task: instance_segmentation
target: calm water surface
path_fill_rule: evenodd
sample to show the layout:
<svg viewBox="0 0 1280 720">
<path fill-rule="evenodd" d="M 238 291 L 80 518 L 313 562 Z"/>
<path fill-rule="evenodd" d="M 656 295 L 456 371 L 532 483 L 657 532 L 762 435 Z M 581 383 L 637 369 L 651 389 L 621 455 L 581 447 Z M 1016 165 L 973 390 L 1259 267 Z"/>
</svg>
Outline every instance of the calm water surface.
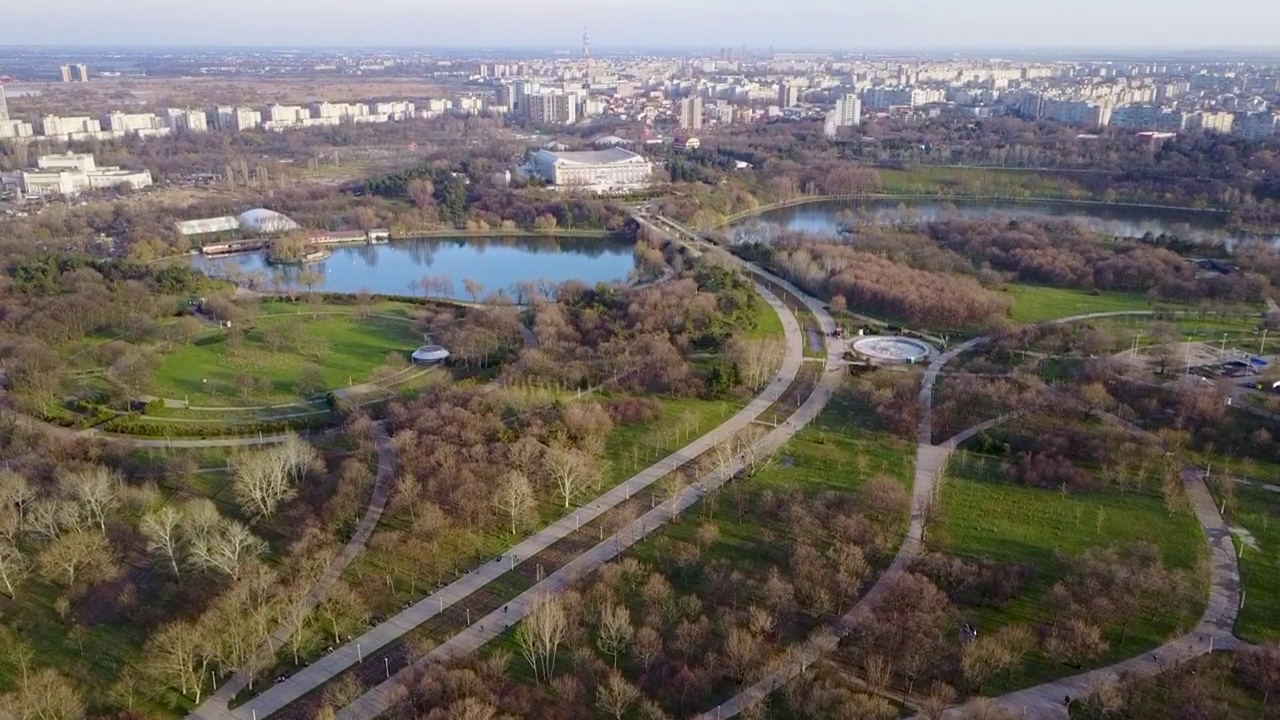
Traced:
<svg viewBox="0 0 1280 720">
<path fill-rule="evenodd" d="M 932 221 L 954 216 L 973 218 L 992 218 L 1072 219 L 1098 232 L 1118 237 L 1141 237 L 1149 231 L 1154 235 L 1173 234 L 1188 240 L 1225 244 L 1229 247 L 1244 238 L 1257 238 L 1280 244 L 1280 236 L 1267 236 L 1229 231 L 1226 227 L 1226 214 L 1125 206 L 1034 202 L 1023 203 L 966 202 L 869 200 L 857 202 L 823 202 L 769 211 L 737 225 L 737 237 L 747 240 L 784 230 L 827 234 L 836 232 L 842 222 L 852 214 L 870 215 L 877 223 L 890 224 L 898 221 L 903 207 L 910 208 L 920 221 Z"/>
<path fill-rule="evenodd" d="M 368 292 L 400 295 L 421 294 L 418 284 L 426 276 L 448 276 L 453 286 L 450 296 L 469 300 L 463 284 L 464 279 L 471 279 L 484 286 L 481 296 L 502 290 L 513 296 L 516 283 L 531 281 L 560 282 L 577 279 L 591 286 L 598 282 L 625 281 L 634 267 L 631 243 L 605 238 L 465 238 L 395 240 L 391 244 L 333 246 L 330 259 L 306 266 L 322 275 L 325 281 L 316 290 L 345 293 Z M 252 252 L 225 258 L 192 257 L 193 266 L 215 276 L 261 273 L 268 279 L 279 272 L 284 287 L 297 287 L 298 267 L 268 265 L 262 252 Z"/>
</svg>

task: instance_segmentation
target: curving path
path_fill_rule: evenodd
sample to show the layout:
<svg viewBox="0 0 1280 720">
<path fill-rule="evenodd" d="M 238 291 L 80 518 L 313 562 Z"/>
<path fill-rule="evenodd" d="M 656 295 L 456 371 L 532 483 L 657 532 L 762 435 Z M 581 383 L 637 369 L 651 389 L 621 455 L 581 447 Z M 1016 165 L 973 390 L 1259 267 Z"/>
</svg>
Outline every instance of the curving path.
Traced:
<svg viewBox="0 0 1280 720">
<path fill-rule="evenodd" d="M 383 422 L 377 422 L 372 425 L 373 437 L 377 454 L 377 473 L 369 505 L 354 533 L 341 552 L 331 561 L 326 570 L 300 602 L 307 615 L 322 601 L 350 564 L 362 554 L 385 509 L 393 485 L 395 454 Z M 254 669 L 270 662 L 279 648 L 283 646 L 292 633 L 292 626 L 282 622 L 273 631 L 265 644 L 256 651 L 254 659 L 208 697 L 204 703 L 188 716 L 192 718 L 230 718 L 226 709 L 231 699 L 249 684 Z"/>
<path fill-rule="evenodd" d="M 655 531 L 742 471 L 745 462 L 740 456 L 726 474 L 711 473 L 703 477 L 673 505 L 665 503 L 649 511 L 516 597 L 501 610 L 496 610 L 434 649 L 425 657 L 368 692 L 339 713 L 340 720 L 365 720 L 376 717 L 390 708 L 415 670 L 428 664 L 464 656 L 477 650 L 525 617 L 538 598 L 563 592 L 580 578 L 616 558 L 622 551 Z M 818 416 L 836 392 L 844 377 L 843 345 L 833 342 L 828 344 L 826 368 L 810 395 L 786 421 L 759 441 L 759 450 L 770 451 L 779 448 Z M 782 317 L 787 341 L 787 355 L 776 379 L 765 392 L 729 422 L 736 423 L 740 415 L 746 421 L 737 427 L 751 423 L 780 396 L 794 378 L 803 360 L 803 336 L 797 321 L 776 296 L 757 285 L 758 291 Z M 812 311 L 827 334 L 836 326 L 822 303 L 785 281 L 744 262 L 743 267 L 794 294 Z M 704 449 L 710 449 L 714 442 L 706 443 Z M 720 437 L 732 437 L 731 432 Z"/>
<path fill-rule="evenodd" d="M 873 607 L 885 593 L 890 581 L 907 570 L 923 548 L 924 528 L 933 500 L 937 481 L 955 447 L 974 435 L 1010 419 L 1007 415 L 976 425 L 937 445 L 932 442 L 932 414 L 934 387 L 943 367 L 960 354 L 990 341 L 988 336 L 970 339 L 937 356 L 926 369 L 918 399 L 921 413 L 917 433 L 917 448 L 908 531 L 893 562 L 858 602 L 829 628 L 816 631 L 807 641 L 797 646 L 760 680 L 744 689 L 698 720 L 719 720 L 737 715 L 806 670 L 808 666 L 832 650 Z M 1154 653 L 1170 659 L 1179 651 L 1188 652 L 1193 646 L 1182 647 L 1176 644 L 1212 629 L 1215 648 L 1221 648 L 1230 636 L 1239 602 L 1239 578 L 1230 536 L 1202 482 L 1187 483 L 1188 492 L 1205 531 L 1211 554 L 1211 599 L 1198 629 Z M 1047 701 L 1057 696 L 1056 710 L 1065 714 L 1061 699 L 1072 691 L 1061 686 L 1074 678 L 1069 678 L 1001 698 L 1001 702 L 1016 708 L 1021 704 L 1041 712 L 1051 711 Z M 1154 311 L 1116 311 L 1076 315 L 1048 321 L 1043 324 L 1062 324 L 1106 317 L 1154 315 Z M 1103 681 L 1106 668 L 1086 675 L 1089 682 Z M 1057 717 L 1031 714 L 1027 717 Z M 1138 658 L 1134 669 L 1142 668 Z M 1207 651 L 1208 639 L 1201 643 Z"/>
<path fill-rule="evenodd" d="M 632 494 L 652 485 L 667 474 L 751 424 L 779 398 L 797 374 L 802 363 L 801 330 L 794 317 L 777 297 L 760 288 L 761 293 L 782 319 L 789 351 L 773 382 L 744 408 L 720 426 L 591 501 L 508 550 L 499 561 L 486 563 L 269 689 L 227 715 L 201 716 L 211 718 L 235 717 L 244 720 L 268 717 L 361 661 L 364 655 L 376 652 L 503 575 L 519 564 L 574 532 L 582 521 L 588 522 L 630 498 Z M 591 559 L 583 555 L 575 567 L 579 568 Z M 374 704 L 381 701 L 370 699 L 367 703 Z"/>
</svg>

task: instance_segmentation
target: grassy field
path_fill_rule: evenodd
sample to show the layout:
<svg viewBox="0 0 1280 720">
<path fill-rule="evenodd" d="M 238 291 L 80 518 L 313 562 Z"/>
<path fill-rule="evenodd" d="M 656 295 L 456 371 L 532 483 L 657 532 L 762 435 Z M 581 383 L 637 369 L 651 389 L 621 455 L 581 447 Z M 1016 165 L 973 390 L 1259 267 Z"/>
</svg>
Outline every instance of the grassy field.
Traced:
<svg viewBox="0 0 1280 720">
<path fill-rule="evenodd" d="M 386 308 L 366 319 L 357 319 L 352 308 L 319 306 L 312 315 L 311 308 L 296 305 L 268 304 L 259 316 L 244 321 L 244 335 L 237 348 L 224 329 L 213 329 L 184 344 L 173 345 L 165 355 L 149 389 L 151 395 L 189 401 L 192 406 L 230 406 L 295 402 L 302 398 L 296 386 L 301 368 L 312 365 L 320 369 L 326 389 L 337 389 L 364 382 L 372 370 L 387 361 L 388 354 L 399 353 L 405 356 L 422 342 L 405 309 Z M 265 379 L 265 384 L 242 396 L 236 388 L 237 376 Z M 279 349 L 272 349 L 267 342 L 268 333 L 294 333 Z"/>
<path fill-rule="evenodd" d="M 771 306 L 759 295 L 754 295 L 755 327 L 742 333 L 743 338 L 755 340 L 773 338 L 783 338 L 783 329 L 781 320 Z"/>
<path fill-rule="evenodd" d="M 1117 547 L 1144 540 L 1159 547 L 1166 566 L 1179 569 L 1201 568 L 1208 557 L 1199 525 L 1189 512 L 1171 513 L 1159 496 L 1105 490 L 1087 494 L 1070 494 L 1012 484 L 999 479 L 999 460 L 961 452 L 953 459 L 950 475 L 941 488 L 938 516 L 932 520 L 927 538 L 930 548 L 964 558 L 993 560 L 1000 563 L 1030 563 L 1038 568 L 1036 576 L 1017 598 L 1002 608 L 987 607 L 968 610 L 969 620 L 988 633 L 1001 626 L 1016 622 L 1036 625 L 1051 620 L 1050 589 L 1068 571 L 1064 558 L 1079 555 L 1092 548 Z M 1194 618 L 1168 618 L 1131 624 L 1124 638 L 1118 628 L 1103 628 L 1111 649 L 1092 664 L 1097 667 L 1128 657 L 1155 646 Z M 1001 679 L 996 687 L 983 687 L 986 694 L 1023 687 L 1081 670 L 1054 663 L 1036 652 L 1021 670 Z"/>
<path fill-rule="evenodd" d="M 1261 487 L 1236 485 L 1236 510 L 1229 515 L 1240 556 L 1240 572 L 1245 601 L 1237 620 L 1235 633 L 1247 642 L 1280 642 L 1280 494 Z"/>
<path fill-rule="evenodd" d="M 922 167 L 909 170 L 878 169 L 883 192 L 896 194 L 975 196 L 1019 198 L 1035 198 L 1088 199 L 1088 193 L 1059 178 L 1048 177 L 1041 173 L 1001 169 Z"/>
<path fill-rule="evenodd" d="M 1152 309 L 1152 305 L 1144 295 L 1136 293 L 1124 293 L 1110 292 L 1095 294 L 1087 291 L 1018 284 L 1010 284 L 1003 289 L 1014 300 L 1010 318 L 1016 323 L 1024 324 L 1081 314 L 1100 312 L 1143 310 Z"/>
</svg>

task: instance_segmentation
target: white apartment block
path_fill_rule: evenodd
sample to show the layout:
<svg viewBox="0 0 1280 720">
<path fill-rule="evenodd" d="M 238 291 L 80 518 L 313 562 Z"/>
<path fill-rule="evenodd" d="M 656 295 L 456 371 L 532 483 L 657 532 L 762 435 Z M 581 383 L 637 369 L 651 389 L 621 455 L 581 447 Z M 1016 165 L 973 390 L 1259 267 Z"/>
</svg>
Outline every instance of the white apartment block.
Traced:
<svg viewBox="0 0 1280 720">
<path fill-rule="evenodd" d="M 121 112 L 113 112 L 108 115 L 106 129 L 110 131 L 138 134 L 142 136 L 151 136 L 165 134 L 169 131 L 164 119 L 152 114 L 128 114 Z"/>
<path fill-rule="evenodd" d="M 149 170 L 133 171 L 113 166 L 97 167 L 93 154 L 63 154 L 40 156 L 37 160 L 38 170 L 22 172 L 23 191 L 29 195 L 74 195 L 87 190 L 127 187 L 134 189 L 149 186 L 153 183 Z"/>
<path fill-rule="evenodd" d="M 861 100 L 854 94 L 850 93 L 843 96 L 836 101 L 834 112 L 837 127 L 855 127 L 861 124 L 862 108 Z"/>
<path fill-rule="evenodd" d="M 34 130 L 31 123 L 15 120 L 0 120 L 0 139 L 18 139 L 30 137 L 34 136 Z"/>
<path fill-rule="evenodd" d="M 679 104 L 679 127 L 684 130 L 689 130 L 696 131 L 701 129 L 703 124 L 703 106 L 702 97 L 694 96 L 681 100 Z"/>
<path fill-rule="evenodd" d="M 308 108 L 300 106 L 290 106 L 277 104 L 273 104 L 267 108 L 266 112 L 263 117 L 265 122 L 294 125 L 300 124 L 304 119 L 308 119 L 312 117 L 310 110 Z"/>
<path fill-rule="evenodd" d="M 311 104 L 311 118 L 333 118 L 353 120 L 370 114 L 368 105 L 358 103 L 342 103 L 319 102 Z"/>
<path fill-rule="evenodd" d="M 162 115 L 165 124 L 171 131 L 204 132 L 208 130 L 208 121 L 207 116 L 203 110 L 191 109 L 167 108 Z"/>
<path fill-rule="evenodd" d="M 384 115 L 393 120 L 399 121 L 413 117 L 416 109 L 414 103 L 406 101 L 395 101 L 391 102 L 376 102 L 368 104 L 372 115 Z"/>
<path fill-rule="evenodd" d="M 42 135 L 51 136 L 66 136 L 76 133 L 88 133 L 101 131 L 102 127 L 100 121 L 88 116 L 61 117 L 52 115 L 47 115 L 40 118 L 37 125 Z"/>
<path fill-rule="evenodd" d="M 1193 114 L 1189 120 L 1188 125 L 1188 130 L 1200 130 L 1222 134 L 1231 134 L 1236 116 L 1232 113 L 1223 111 L 1206 111 Z"/>
</svg>

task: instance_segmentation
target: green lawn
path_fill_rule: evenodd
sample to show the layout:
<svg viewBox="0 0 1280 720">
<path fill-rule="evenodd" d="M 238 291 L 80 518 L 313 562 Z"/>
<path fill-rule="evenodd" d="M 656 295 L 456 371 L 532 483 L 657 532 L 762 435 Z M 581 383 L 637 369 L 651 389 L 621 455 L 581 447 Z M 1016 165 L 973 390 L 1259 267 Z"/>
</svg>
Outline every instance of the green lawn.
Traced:
<svg viewBox="0 0 1280 720">
<path fill-rule="evenodd" d="M 351 308 L 320 308 L 315 317 L 306 307 L 272 303 L 261 316 L 243 321 L 246 332 L 236 348 L 225 330 L 212 329 L 186 344 L 173 345 L 165 355 L 148 392 L 156 396 L 187 400 L 194 406 L 230 406 L 294 402 L 302 398 L 295 386 L 301 368 L 311 364 L 321 369 L 326 389 L 337 389 L 364 382 L 372 370 L 385 362 L 389 353 L 410 353 L 423 340 L 410 321 L 381 313 L 364 319 L 356 318 Z M 297 337 L 275 351 L 266 343 L 266 334 L 277 331 L 290 326 Z M 260 387 L 242 395 L 235 387 L 236 376 L 266 379 L 270 386 Z"/>
<path fill-rule="evenodd" d="M 774 309 L 760 295 L 753 295 L 755 326 L 742 333 L 742 338 L 755 340 L 773 338 L 781 339 L 783 335 L 783 329 L 781 321 Z"/>
<path fill-rule="evenodd" d="M 1010 318 L 1016 323 L 1026 324 L 1086 313 L 1139 310 L 1148 310 L 1153 308 L 1143 294 L 1110 292 L 1095 294 L 1089 291 L 1046 287 L 1021 284 L 1010 284 L 1003 289 L 1014 300 Z"/>
<path fill-rule="evenodd" d="M 1078 556 L 1091 548 L 1120 546 L 1145 540 L 1159 547 L 1166 565 L 1180 570 L 1205 567 L 1207 552 L 1199 524 L 1189 512 L 1171 513 L 1159 496 L 1106 490 L 1087 494 L 1070 494 L 1015 485 L 999 479 L 999 459 L 960 452 L 953 458 L 950 475 L 941 488 L 939 507 L 927 534 L 928 545 L 933 549 L 968 559 L 988 559 L 1003 563 L 1028 563 L 1037 567 L 1037 575 L 1018 597 L 1003 608 L 988 607 L 968 609 L 968 618 L 986 633 L 1009 623 L 1040 624 L 1051 620 L 1049 593 L 1054 583 L 1068 570 L 1063 557 Z M 1118 628 L 1103 628 L 1111 649 L 1092 664 L 1102 666 L 1136 654 L 1158 644 L 1199 615 L 1147 621 L 1131 625 L 1123 639 Z M 1049 660 L 1035 652 L 1021 670 L 983 689 L 986 694 L 1022 687 L 1081 671 Z"/>
<path fill-rule="evenodd" d="M 1280 641 L 1280 494 L 1263 488 L 1237 485 L 1235 489 L 1236 497 L 1236 511 L 1229 516 L 1236 536 L 1236 547 L 1241 550 L 1240 569 L 1245 601 L 1236 623 L 1235 633 L 1244 640 L 1255 643 Z"/>
<path fill-rule="evenodd" d="M 1088 199 L 1089 193 L 1074 186 L 1065 180 L 1034 172 L 998 169 L 970 168 L 919 167 L 909 170 L 877 169 L 882 185 L 882 192 L 894 194 L 990 196 L 994 197 Z"/>
</svg>

